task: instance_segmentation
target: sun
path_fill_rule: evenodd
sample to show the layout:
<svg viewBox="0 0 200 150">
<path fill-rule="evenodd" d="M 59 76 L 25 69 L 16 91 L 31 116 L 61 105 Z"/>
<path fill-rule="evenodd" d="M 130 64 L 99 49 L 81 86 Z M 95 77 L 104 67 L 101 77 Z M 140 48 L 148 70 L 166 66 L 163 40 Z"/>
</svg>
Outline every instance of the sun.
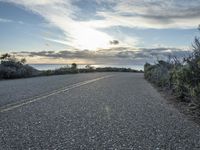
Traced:
<svg viewBox="0 0 200 150">
<path fill-rule="evenodd" d="M 102 32 L 98 31 L 97 30 L 85 27 L 81 27 L 81 26 L 73 30 L 73 37 L 75 37 L 73 41 L 77 48 L 82 49 L 95 50 L 101 48 L 108 48 L 109 46 L 109 42 L 112 38 L 106 34 Z"/>
</svg>

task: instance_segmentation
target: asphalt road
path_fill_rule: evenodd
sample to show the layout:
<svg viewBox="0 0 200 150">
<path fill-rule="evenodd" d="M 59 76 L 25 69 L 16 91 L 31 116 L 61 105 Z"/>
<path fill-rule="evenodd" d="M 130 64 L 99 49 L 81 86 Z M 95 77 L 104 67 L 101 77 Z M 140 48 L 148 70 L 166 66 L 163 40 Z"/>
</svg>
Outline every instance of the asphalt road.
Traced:
<svg viewBox="0 0 200 150">
<path fill-rule="evenodd" d="M 0 81 L 0 150 L 21 150 L 23 149 L 28 150 L 75 149 L 94 149 L 127 150 L 131 149 L 138 150 L 200 150 L 200 127 L 178 112 L 172 105 L 168 104 L 152 86 L 143 79 L 143 74 L 127 73 L 90 73 L 86 74 L 68 75 L 59 76 L 43 77 L 4 81 Z"/>
</svg>

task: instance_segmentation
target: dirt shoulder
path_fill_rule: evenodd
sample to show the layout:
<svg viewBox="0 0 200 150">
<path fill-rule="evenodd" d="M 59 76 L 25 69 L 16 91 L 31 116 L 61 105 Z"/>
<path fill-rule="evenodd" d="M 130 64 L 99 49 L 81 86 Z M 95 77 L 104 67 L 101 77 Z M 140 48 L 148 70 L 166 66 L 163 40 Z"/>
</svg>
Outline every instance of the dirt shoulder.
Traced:
<svg viewBox="0 0 200 150">
<path fill-rule="evenodd" d="M 192 104 L 186 101 L 183 101 L 175 96 L 170 90 L 166 90 L 162 88 L 158 87 L 151 83 L 150 83 L 161 95 L 165 99 L 167 100 L 168 104 L 169 104 L 173 105 L 176 109 L 187 117 L 188 119 L 193 121 L 199 125 L 200 125 L 200 108 L 198 108 Z"/>
</svg>

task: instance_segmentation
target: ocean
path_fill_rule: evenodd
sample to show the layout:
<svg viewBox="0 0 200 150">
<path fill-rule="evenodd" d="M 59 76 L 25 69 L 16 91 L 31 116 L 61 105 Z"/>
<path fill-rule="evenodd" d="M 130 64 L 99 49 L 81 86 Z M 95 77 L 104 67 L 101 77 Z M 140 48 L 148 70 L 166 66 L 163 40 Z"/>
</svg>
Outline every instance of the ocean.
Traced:
<svg viewBox="0 0 200 150">
<path fill-rule="evenodd" d="M 70 66 L 72 65 L 62 64 L 28 64 L 31 66 L 39 70 L 52 70 L 67 66 L 71 67 Z M 99 67 L 110 67 L 125 68 L 129 68 L 139 70 L 143 70 L 143 65 L 90 65 L 96 68 Z M 78 68 L 85 68 L 86 65 L 77 65 Z"/>
</svg>

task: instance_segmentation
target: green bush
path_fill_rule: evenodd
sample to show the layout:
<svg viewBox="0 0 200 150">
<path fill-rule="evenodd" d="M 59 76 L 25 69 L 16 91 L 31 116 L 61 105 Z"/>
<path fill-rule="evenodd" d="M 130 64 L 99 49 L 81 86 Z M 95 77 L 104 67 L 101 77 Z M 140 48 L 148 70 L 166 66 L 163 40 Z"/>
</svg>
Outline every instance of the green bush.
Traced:
<svg viewBox="0 0 200 150">
<path fill-rule="evenodd" d="M 4 79 L 21 78 L 35 76 L 39 74 L 39 71 L 38 71 L 32 67 L 28 65 L 25 65 L 26 60 L 24 59 L 19 60 L 15 58 L 15 57 L 8 54 L 3 54 L 0 58 L 1 59 L 0 70 L 0 78 Z"/>
<path fill-rule="evenodd" d="M 173 64 L 171 64 L 167 62 L 160 60 L 157 64 L 153 65 L 151 65 L 147 63 L 144 66 L 144 76 L 145 78 L 158 86 L 163 87 L 169 87 L 170 85 L 170 73 L 173 67 Z"/>
<path fill-rule="evenodd" d="M 185 66 L 182 66 L 182 67 L 174 69 L 171 73 L 172 83 L 173 84 L 172 87 L 174 91 L 175 94 L 180 98 L 184 99 L 184 98 L 189 96 L 189 83 L 188 85 L 189 79 L 189 68 Z"/>
<path fill-rule="evenodd" d="M 183 63 L 180 63 L 176 58 L 172 61 L 167 62 L 162 60 L 153 65 L 146 63 L 144 66 L 144 77 L 151 82 L 158 86 L 167 88 L 171 89 L 174 93 L 176 95 L 183 100 L 187 97 L 188 98 L 190 98 L 190 101 L 198 106 L 200 106 L 200 38 L 196 37 L 194 41 L 193 48 L 193 52 L 187 57 L 183 58 Z"/>
</svg>

